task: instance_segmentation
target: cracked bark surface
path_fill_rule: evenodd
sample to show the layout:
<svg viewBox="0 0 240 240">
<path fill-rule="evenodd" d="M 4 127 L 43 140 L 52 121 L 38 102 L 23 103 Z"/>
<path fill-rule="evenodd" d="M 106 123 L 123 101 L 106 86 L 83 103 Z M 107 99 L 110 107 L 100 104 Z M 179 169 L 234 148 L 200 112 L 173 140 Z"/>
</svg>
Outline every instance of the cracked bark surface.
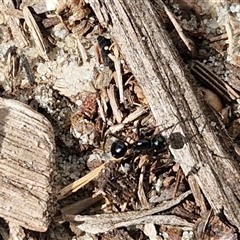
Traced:
<svg viewBox="0 0 240 240">
<path fill-rule="evenodd" d="M 198 171 L 192 173 L 209 203 L 214 210 L 216 214 L 222 213 L 228 218 L 229 222 L 240 229 L 240 175 L 239 158 L 236 154 L 232 143 L 219 122 L 216 115 L 208 108 L 196 91 L 194 85 L 194 80 L 191 75 L 187 72 L 175 48 L 163 27 L 161 16 L 161 11 L 163 11 L 163 6 L 161 1 L 150 1 L 140 0 L 136 1 L 126 0 L 88 0 L 100 22 L 103 26 L 108 26 L 114 40 L 119 46 L 124 57 L 133 73 L 143 89 L 157 123 L 163 129 L 178 123 L 174 131 L 180 133 L 190 140 L 180 149 L 175 149 L 170 146 L 170 150 L 175 160 L 180 163 L 183 170 L 187 177 L 192 167 L 198 166 Z M 162 133 L 167 134 L 171 133 L 171 129 Z M 216 123 L 214 129 L 211 125 L 212 122 Z M 192 119 L 188 121 L 184 120 Z"/>
</svg>

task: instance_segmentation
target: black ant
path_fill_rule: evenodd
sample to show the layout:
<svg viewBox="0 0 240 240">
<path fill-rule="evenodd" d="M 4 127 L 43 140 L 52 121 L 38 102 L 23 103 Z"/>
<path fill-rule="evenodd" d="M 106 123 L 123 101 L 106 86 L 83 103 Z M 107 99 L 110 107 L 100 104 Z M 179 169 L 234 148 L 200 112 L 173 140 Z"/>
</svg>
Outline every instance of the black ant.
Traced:
<svg viewBox="0 0 240 240">
<path fill-rule="evenodd" d="M 160 134 L 155 136 L 150 139 L 144 138 L 136 141 L 132 144 L 127 144 L 122 140 L 118 140 L 114 142 L 113 143 L 111 147 L 111 153 L 114 158 L 119 158 L 124 157 L 128 149 L 130 149 L 135 153 L 140 153 L 145 151 L 147 152 L 151 152 L 154 154 L 155 154 L 163 152 L 167 149 L 167 142 L 165 138 L 161 135 Z"/>
<path fill-rule="evenodd" d="M 180 133 L 179 132 L 175 133 L 173 133 L 173 132 L 175 128 L 181 121 L 177 122 L 179 123 L 173 125 L 169 127 L 166 129 L 173 128 L 170 135 L 168 139 L 167 139 L 160 134 L 155 135 L 151 138 L 143 138 L 138 140 L 131 144 L 128 143 L 120 138 L 114 134 L 110 134 L 119 139 L 119 140 L 112 143 L 111 149 L 111 153 L 114 158 L 120 158 L 125 156 L 126 152 L 130 149 L 135 153 L 140 153 L 145 152 L 155 154 L 161 153 L 167 150 L 168 146 L 171 145 L 171 147 L 175 149 L 179 149 L 183 147 L 186 142 L 187 142 L 185 137 Z M 139 128 L 138 130 L 138 136 L 139 134 Z M 188 121 L 190 120 L 186 120 L 184 121 Z M 177 139 L 177 144 L 176 142 Z"/>
<path fill-rule="evenodd" d="M 167 139 L 160 134 L 157 134 L 152 137 L 146 138 L 145 136 L 141 137 L 140 131 L 141 121 L 139 121 L 137 127 L 137 134 L 139 138 L 140 139 L 136 141 L 131 144 L 123 140 L 119 137 L 114 134 L 111 134 L 115 137 L 120 139 L 112 143 L 111 149 L 111 153 L 114 158 L 120 158 L 125 156 L 128 150 L 130 150 L 134 153 L 141 153 L 145 152 L 151 155 L 155 155 L 163 152 L 167 150 L 168 144 Z"/>
</svg>

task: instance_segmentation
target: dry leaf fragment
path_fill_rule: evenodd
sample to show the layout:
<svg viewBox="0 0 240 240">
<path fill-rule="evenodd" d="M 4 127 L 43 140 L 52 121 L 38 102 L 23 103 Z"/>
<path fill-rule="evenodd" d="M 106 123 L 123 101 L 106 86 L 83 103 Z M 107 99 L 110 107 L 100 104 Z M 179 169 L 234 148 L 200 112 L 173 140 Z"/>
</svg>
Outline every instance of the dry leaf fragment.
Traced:
<svg viewBox="0 0 240 240">
<path fill-rule="evenodd" d="M 62 21 L 60 16 L 55 16 L 51 17 L 43 19 L 42 23 L 45 28 L 49 28 L 61 23 L 61 21 Z"/>
<path fill-rule="evenodd" d="M 111 161 L 105 166 L 104 171 L 102 171 L 97 180 L 99 189 L 104 195 L 109 200 L 114 203 L 119 203 L 122 207 L 128 203 L 131 199 L 135 197 L 137 188 L 137 183 L 136 178 L 134 173 L 127 173 L 123 171 L 116 171 L 119 167 L 119 163 L 115 161 Z M 122 169 L 124 168 L 123 166 Z"/>
<path fill-rule="evenodd" d="M 97 99 L 99 95 L 98 93 L 89 93 L 83 102 L 80 108 L 80 112 L 90 119 L 92 120 L 93 119 L 96 117 L 98 105 L 97 104 Z"/>
<path fill-rule="evenodd" d="M 73 15 L 69 17 L 69 21 L 71 25 L 72 24 L 77 21 L 81 21 L 84 18 L 88 16 L 91 12 L 90 8 L 86 7 L 78 8 L 80 7 L 75 7 L 75 9 L 72 9 Z"/>
<path fill-rule="evenodd" d="M 158 239 L 157 234 L 156 228 L 155 227 L 153 223 L 148 223 L 144 225 L 144 231 L 145 235 L 149 237 L 150 240 L 156 240 Z"/>
<path fill-rule="evenodd" d="M 222 108 L 223 110 L 223 105 L 221 100 L 218 96 L 217 94 L 216 94 L 212 91 L 206 88 L 202 87 L 201 87 L 198 89 L 202 92 L 207 103 L 218 112 L 221 112 Z"/>
<path fill-rule="evenodd" d="M 92 28 L 93 24 L 93 22 L 91 20 L 87 19 L 83 19 L 79 24 L 75 26 L 71 29 L 74 34 L 79 37 L 83 36 L 85 34 Z"/>
</svg>

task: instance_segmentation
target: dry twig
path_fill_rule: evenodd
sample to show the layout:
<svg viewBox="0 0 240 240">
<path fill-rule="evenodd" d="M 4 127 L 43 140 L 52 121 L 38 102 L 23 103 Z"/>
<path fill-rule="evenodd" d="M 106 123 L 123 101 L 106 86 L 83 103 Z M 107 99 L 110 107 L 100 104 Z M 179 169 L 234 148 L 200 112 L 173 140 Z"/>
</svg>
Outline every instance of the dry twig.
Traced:
<svg viewBox="0 0 240 240">
<path fill-rule="evenodd" d="M 196 63 L 194 67 L 192 69 L 193 74 L 202 82 L 205 84 L 220 96 L 226 101 L 229 102 L 236 99 L 240 97 L 226 82 L 222 81 L 219 77 L 198 61 L 196 61 Z"/>
<path fill-rule="evenodd" d="M 100 166 L 96 168 L 87 174 L 83 177 L 68 185 L 61 190 L 60 191 L 58 194 L 58 200 L 64 199 L 65 198 L 73 193 L 77 191 L 91 181 L 97 177 L 104 168 L 107 163 L 112 160 L 108 160 L 110 161 L 106 162 Z M 113 159 L 113 161 L 119 161 L 114 159 Z"/>
<path fill-rule="evenodd" d="M 70 221 L 72 225 L 84 231 L 95 234 L 105 232 L 121 227 L 126 227 L 132 225 L 151 223 L 164 225 L 172 225 L 180 227 L 186 227 L 189 229 L 193 229 L 193 224 L 186 221 L 178 217 L 170 215 L 162 215 L 150 216 L 152 215 L 168 209 L 180 203 L 184 199 L 192 192 L 189 191 L 182 194 L 178 197 L 165 203 L 161 204 L 161 205 L 149 210 L 124 212 L 122 213 L 101 214 L 91 215 L 93 216 L 86 215 L 66 216 L 64 220 Z"/>
<path fill-rule="evenodd" d="M 117 98 L 116 100 L 114 85 L 110 85 L 110 87 L 111 88 L 107 89 L 107 91 L 110 103 L 113 113 L 114 117 L 115 117 L 117 122 L 120 123 L 122 122 L 122 113 L 119 108 L 117 102 Z"/>
</svg>

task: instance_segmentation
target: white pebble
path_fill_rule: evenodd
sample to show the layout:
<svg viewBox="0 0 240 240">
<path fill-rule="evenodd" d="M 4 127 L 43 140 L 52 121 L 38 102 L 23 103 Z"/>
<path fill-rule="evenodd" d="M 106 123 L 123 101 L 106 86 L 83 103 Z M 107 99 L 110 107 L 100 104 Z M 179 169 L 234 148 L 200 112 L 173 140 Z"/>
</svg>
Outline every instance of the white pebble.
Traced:
<svg viewBox="0 0 240 240">
<path fill-rule="evenodd" d="M 191 231 L 184 231 L 182 235 L 182 236 L 181 240 L 193 240 L 194 238 L 194 233 Z"/>
</svg>

